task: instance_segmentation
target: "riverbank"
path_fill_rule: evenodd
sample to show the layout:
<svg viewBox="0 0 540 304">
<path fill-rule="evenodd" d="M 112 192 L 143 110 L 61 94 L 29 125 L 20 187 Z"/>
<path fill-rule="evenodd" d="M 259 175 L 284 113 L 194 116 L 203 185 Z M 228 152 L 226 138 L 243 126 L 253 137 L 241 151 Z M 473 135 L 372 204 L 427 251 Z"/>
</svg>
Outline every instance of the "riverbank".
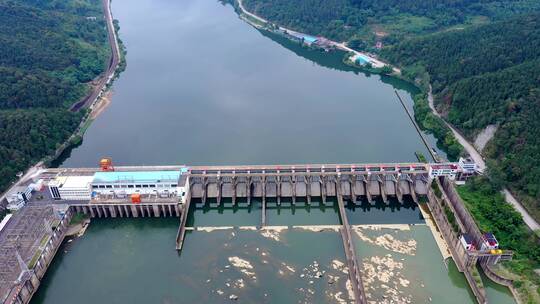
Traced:
<svg viewBox="0 0 540 304">
<path fill-rule="evenodd" d="M 333 48 L 344 51 L 348 53 L 348 61 L 350 61 L 349 65 L 374 73 L 389 74 L 393 73 L 397 75 L 401 74 L 401 70 L 375 57 L 371 54 L 357 51 L 347 46 L 345 42 L 337 42 L 324 37 L 318 37 L 324 40 L 325 48 Z M 291 29 L 277 25 L 276 25 L 262 17 L 248 11 L 244 6 L 242 0 L 234 0 L 241 13 L 240 16 L 245 15 L 243 19 L 248 23 L 257 28 L 270 31 L 290 34 L 296 37 L 306 37 L 310 36 L 309 34 L 301 33 Z M 356 65 L 357 58 L 361 58 L 369 61 L 369 67 Z"/>
<path fill-rule="evenodd" d="M 512 287 L 516 290 L 519 297 L 523 303 L 536 303 L 540 301 L 540 296 L 537 292 L 537 289 L 540 284 L 540 278 L 535 271 L 539 264 L 538 258 L 538 239 L 528 231 L 526 226 L 520 219 L 520 215 L 513 208 L 513 207 L 505 202 L 503 195 L 493 188 L 489 181 L 484 178 L 476 178 L 465 185 L 458 187 L 457 190 L 465 205 L 472 215 L 480 228 L 484 231 L 491 231 L 496 232 L 497 238 L 502 248 L 515 251 L 514 257 L 511 262 L 504 263 L 493 268 L 496 273 L 504 277 L 512 279 L 514 283 Z"/>
<path fill-rule="evenodd" d="M 95 118 L 101 114 L 104 109 L 110 102 L 110 89 L 117 76 L 117 72 L 120 68 L 125 69 L 125 56 L 122 55 L 125 51 L 117 36 L 118 27 L 114 24 L 112 15 L 111 4 L 111 0 L 102 0 L 104 15 L 106 19 L 109 45 L 111 49 L 111 57 L 106 71 L 97 80 L 98 84 L 92 88 L 91 93 L 73 105 L 69 110 L 77 112 L 82 110 L 86 112 L 77 128 L 70 138 L 55 151 L 54 155 L 47 157 L 42 161 L 46 164 L 49 164 L 55 160 L 67 149 L 81 142 L 85 132 Z"/>
<path fill-rule="evenodd" d="M 93 86 L 91 92 L 74 104 L 70 110 L 74 112 L 85 112 L 78 126 L 72 134 L 51 154 L 45 156 L 35 164 L 26 170 L 24 174 L 10 186 L 6 190 L 0 197 L 0 202 L 4 199 L 6 194 L 14 187 L 27 180 L 37 173 L 42 168 L 49 166 L 67 150 L 80 143 L 85 132 L 94 119 L 99 116 L 110 102 L 111 93 L 109 91 L 114 80 L 118 76 L 117 72 L 121 72 L 125 66 L 125 57 L 121 54 L 125 52 L 121 43 L 117 37 L 117 28 L 113 22 L 112 13 L 110 7 L 110 0 L 103 0 L 102 2 L 104 15 L 106 19 L 107 29 L 111 51 L 111 57 L 107 69 L 104 73 L 93 81 L 98 83 Z"/>
<path fill-rule="evenodd" d="M 469 141 L 454 127 L 444 119 L 436 109 L 434 105 L 433 97 L 430 84 L 429 91 L 424 92 L 427 96 L 429 106 L 433 114 L 443 122 L 466 152 L 470 155 L 477 164 L 481 172 L 485 171 L 487 167 L 485 163 L 484 158 L 478 150 L 474 146 L 474 144 Z M 355 58 L 362 56 L 369 58 L 373 63 L 374 69 L 367 69 L 367 71 L 376 73 L 379 72 L 385 74 L 382 70 L 385 66 L 391 67 L 394 75 L 407 81 L 411 81 L 400 77 L 401 70 L 387 63 L 381 61 L 368 54 L 356 51 L 346 46 L 344 42 L 340 43 L 324 38 L 329 44 L 339 49 L 352 53 L 348 58 L 344 60 L 347 64 L 354 66 L 361 69 L 365 69 L 365 67 L 356 64 Z M 528 227 L 533 231 L 539 230 L 540 226 L 510 191 L 506 187 L 502 191 L 505 196 L 507 203 L 511 204 L 522 216 Z M 237 0 L 238 6 L 241 12 L 260 23 L 267 25 L 273 25 L 269 28 L 276 26 L 262 17 L 250 12 L 246 10 L 241 0 Z M 243 19 L 257 28 L 261 28 L 260 24 L 254 22 L 248 18 Z M 278 25 L 278 30 L 296 33 L 295 31 Z M 420 91 L 426 91 L 412 82 Z M 442 141 L 448 138 L 438 138 Z"/>
</svg>

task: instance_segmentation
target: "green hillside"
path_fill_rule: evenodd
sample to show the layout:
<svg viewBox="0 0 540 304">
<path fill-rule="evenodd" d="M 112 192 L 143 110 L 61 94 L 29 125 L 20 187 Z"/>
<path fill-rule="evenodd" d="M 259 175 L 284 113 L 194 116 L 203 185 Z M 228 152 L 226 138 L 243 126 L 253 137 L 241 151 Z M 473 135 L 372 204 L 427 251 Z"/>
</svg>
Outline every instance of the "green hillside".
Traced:
<svg viewBox="0 0 540 304">
<path fill-rule="evenodd" d="M 81 118 L 81 113 L 72 113 L 67 109 L 86 93 L 92 80 L 105 70 L 109 54 L 109 49 L 101 0 L 0 0 L 0 164 L 0 191 L 4 190 L 15 177 L 18 171 L 22 171 L 38 160 L 54 151 L 76 128 Z"/>
<path fill-rule="evenodd" d="M 450 28 L 460 28 L 467 25 L 475 24 L 504 19 L 514 15 L 540 9 L 540 2 L 532 0 L 391 0 L 303 0 L 299 1 L 279 0 L 243 0 L 244 5 L 247 9 L 268 19 L 275 23 L 308 33 L 344 41 L 360 39 L 369 46 L 376 40 L 382 41 L 386 44 L 393 44 L 407 37 L 434 32 Z"/>
<path fill-rule="evenodd" d="M 494 139 L 485 151 L 486 156 L 492 160 L 490 169 L 496 182 L 509 184 L 512 190 L 518 194 L 529 210 L 536 218 L 540 219 L 540 136 L 540 94 L 540 14 L 534 13 L 484 25 L 471 27 L 460 31 L 444 32 L 407 40 L 395 46 L 384 49 L 382 55 L 393 62 L 406 67 L 404 71 L 411 79 L 420 79 L 429 80 L 433 86 L 437 108 L 441 112 L 471 140 L 485 127 L 492 124 L 500 126 Z"/>
</svg>

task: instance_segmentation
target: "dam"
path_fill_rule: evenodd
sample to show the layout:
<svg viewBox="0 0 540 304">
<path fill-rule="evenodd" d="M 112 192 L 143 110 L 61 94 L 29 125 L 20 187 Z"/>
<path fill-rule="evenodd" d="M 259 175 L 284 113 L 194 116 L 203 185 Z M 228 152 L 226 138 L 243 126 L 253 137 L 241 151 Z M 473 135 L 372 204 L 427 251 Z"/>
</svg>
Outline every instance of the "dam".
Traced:
<svg viewBox="0 0 540 304">
<path fill-rule="evenodd" d="M 406 198 L 418 203 L 430 200 L 429 206 L 438 200 L 431 193 L 431 183 L 440 179 L 455 179 L 460 177 L 464 169 L 459 163 L 332 164 L 318 165 L 221 166 L 147 166 L 113 167 L 105 158 L 99 168 L 68 168 L 42 169 L 30 178 L 21 182 L 17 187 L 27 187 L 31 189 L 21 202 L 11 202 L 12 208 L 22 205 L 21 211 L 16 213 L 10 228 L 2 237 L 4 251 L 0 263 L 12 266 L 3 268 L 2 292 L 8 292 L 7 303 L 28 303 L 66 234 L 68 223 L 75 214 L 84 214 L 91 218 L 144 217 L 180 217 L 175 249 L 182 251 L 191 204 L 223 203 L 251 205 L 255 200 L 261 202 L 261 223 L 253 229 L 263 229 L 267 226 L 266 215 L 267 204 L 278 206 L 284 203 L 295 205 L 298 199 L 308 205 L 315 199 L 323 205 L 329 200 L 337 200 L 340 225 L 335 227 L 341 235 L 349 277 L 354 295 L 355 303 L 367 303 L 361 275 L 362 270 L 355 253 L 355 243 L 344 206 L 344 200 L 351 204 L 373 204 L 375 200 L 388 204 L 390 199 L 402 203 Z M 480 259 L 484 265 L 497 263 L 501 259 L 511 259 L 511 252 L 502 252 L 496 255 L 485 252 L 470 252 L 459 250 L 454 252 L 457 257 L 459 270 L 465 271 Z M 459 242 L 454 240 L 451 246 L 460 249 Z M 444 226 L 444 218 L 439 218 L 441 227 L 449 228 Z M 441 217 L 434 204 L 433 210 Z M 26 247 L 20 245 L 25 238 Z"/>
</svg>

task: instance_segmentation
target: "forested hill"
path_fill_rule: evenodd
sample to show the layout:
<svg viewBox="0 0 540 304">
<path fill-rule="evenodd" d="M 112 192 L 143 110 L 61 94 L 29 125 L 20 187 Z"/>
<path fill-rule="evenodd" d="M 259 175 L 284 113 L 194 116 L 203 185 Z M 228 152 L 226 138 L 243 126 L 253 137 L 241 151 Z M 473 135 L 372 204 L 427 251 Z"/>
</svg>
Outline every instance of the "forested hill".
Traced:
<svg viewBox="0 0 540 304">
<path fill-rule="evenodd" d="M 69 137 L 80 121 L 81 113 L 71 113 L 67 109 L 87 92 L 91 81 L 103 71 L 110 54 L 101 0 L 0 0 L 0 164 L 0 191 L 3 191 L 15 175 L 54 150 Z"/>
<path fill-rule="evenodd" d="M 540 1 L 534 0 L 298 0 L 294 1 L 286 0 L 243 0 L 244 4 L 247 9 L 268 19 L 275 23 L 308 33 L 344 41 L 359 39 L 364 43 L 371 44 L 375 39 L 390 44 L 397 42 L 406 37 L 433 32 L 447 28 L 479 23 L 483 23 L 493 20 L 501 20 L 516 14 L 529 12 L 540 8 Z"/>
<path fill-rule="evenodd" d="M 493 177 L 510 184 L 512 189 L 518 192 L 528 208 L 539 220 L 540 216 L 540 37 L 540 12 L 522 16 L 517 16 L 507 20 L 457 31 L 445 32 L 405 41 L 394 47 L 387 48 L 382 52 L 383 56 L 404 67 L 404 74 L 417 79 L 430 79 L 435 93 L 437 108 L 446 115 L 448 120 L 472 140 L 487 125 L 494 124 L 499 126 L 494 139 L 485 152 L 486 156 L 495 161 L 491 166 Z"/>
<path fill-rule="evenodd" d="M 421 64 L 425 66 L 431 78 L 431 82 L 435 91 L 439 91 L 447 85 L 461 79 L 514 66 L 540 57 L 540 14 L 536 13 L 528 15 L 514 17 L 507 20 L 470 28 L 445 32 L 407 40 L 401 43 L 396 47 L 383 51 L 383 56 L 403 65 Z"/>
</svg>

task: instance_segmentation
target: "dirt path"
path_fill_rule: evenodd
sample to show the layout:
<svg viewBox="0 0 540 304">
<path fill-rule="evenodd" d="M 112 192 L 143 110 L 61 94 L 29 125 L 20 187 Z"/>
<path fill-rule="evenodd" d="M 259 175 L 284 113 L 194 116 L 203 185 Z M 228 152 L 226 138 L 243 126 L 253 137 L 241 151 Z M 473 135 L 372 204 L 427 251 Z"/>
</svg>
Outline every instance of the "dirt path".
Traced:
<svg viewBox="0 0 540 304">
<path fill-rule="evenodd" d="M 428 102 L 431 109 L 434 115 L 442 119 L 445 124 L 449 127 L 458 141 L 464 148 L 478 166 L 480 171 L 484 172 L 486 168 L 486 165 L 483 157 L 469 141 L 456 129 L 446 121 L 434 107 L 434 100 L 430 85 L 430 89 L 428 95 Z M 540 230 L 540 225 L 527 211 L 523 206 L 507 188 L 503 188 L 502 192 L 507 203 L 511 204 L 514 208 L 517 211 L 521 214 L 524 221 L 529 228 L 533 231 Z"/>
<path fill-rule="evenodd" d="M 456 129 L 445 120 L 436 109 L 434 105 L 434 100 L 430 86 L 428 94 L 428 102 L 433 114 L 438 117 L 442 119 L 444 123 L 448 126 L 458 141 L 464 148 L 471 157 L 476 163 L 478 166 L 480 171 L 482 172 L 486 169 L 486 165 L 484 160 L 482 156 L 475 148 L 472 144 L 468 142 L 466 138 Z"/>
</svg>

